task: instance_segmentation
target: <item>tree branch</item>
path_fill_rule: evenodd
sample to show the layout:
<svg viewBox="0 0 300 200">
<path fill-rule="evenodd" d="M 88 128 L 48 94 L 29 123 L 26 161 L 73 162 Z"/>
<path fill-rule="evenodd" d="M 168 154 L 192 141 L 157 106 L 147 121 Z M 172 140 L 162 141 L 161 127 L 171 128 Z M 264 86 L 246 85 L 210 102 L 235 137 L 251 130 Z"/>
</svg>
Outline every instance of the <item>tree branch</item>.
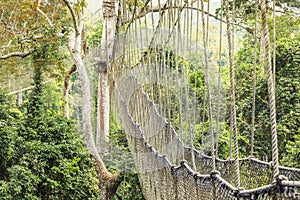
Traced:
<svg viewBox="0 0 300 200">
<path fill-rule="evenodd" d="M 47 20 L 49 25 L 50 25 L 52 28 L 53 24 L 47 15 L 38 7 L 37 6 L 37 11 L 43 15 Z"/>
<path fill-rule="evenodd" d="M 1 19 L 2 23 L 4 24 L 4 28 L 6 31 L 10 31 L 13 35 L 17 35 L 14 33 L 19 30 L 17 30 L 16 31 L 12 25 L 9 25 L 8 21 L 7 23 L 2 17 Z"/>
<path fill-rule="evenodd" d="M 38 0 L 36 9 L 37 9 L 38 12 L 47 19 L 48 23 L 52 28 L 53 24 L 46 14 L 42 11 L 39 7 L 41 3 L 41 0 Z"/>
<path fill-rule="evenodd" d="M 64 100 L 65 99 L 67 94 L 69 90 L 70 80 L 71 76 L 77 69 L 76 65 L 74 64 L 72 64 L 72 66 L 69 70 L 65 76 L 64 81 L 63 96 Z"/>
<path fill-rule="evenodd" d="M 75 33 L 78 34 L 79 34 L 78 24 L 77 21 L 75 13 L 70 4 L 68 0 L 63 0 L 64 4 L 65 3 L 69 10 L 72 16 L 74 26 L 75 30 Z"/>
<path fill-rule="evenodd" d="M 139 19 L 147 15 L 148 13 L 153 12 L 158 12 L 163 10 L 174 9 L 182 9 L 183 7 L 181 6 L 175 6 L 160 8 L 159 6 L 155 6 L 157 7 L 143 9 L 133 20 L 134 20 Z M 254 29 L 248 26 L 243 24 L 244 25 L 236 23 L 235 25 L 236 25 L 244 29 L 248 32 L 252 34 L 254 30 Z M 205 14 L 216 19 L 217 20 L 224 22 L 222 23 L 227 23 L 226 21 L 217 17 L 217 16 L 210 13 L 206 11 L 204 11 Z M 132 19 L 127 19 L 123 21 L 122 20 L 121 25 L 123 25 L 129 23 L 132 21 Z M 194 10 L 199 11 L 203 11 L 199 8 L 200 9 L 190 6 L 186 6 L 188 7 L 184 7 L 185 8 Z"/>
<path fill-rule="evenodd" d="M 31 51 L 23 52 L 13 52 L 3 56 L 0 56 L 0 60 L 9 59 L 7 58 L 15 57 L 19 57 L 24 58 L 30 55 L 34 50 L 29 50 Z"/>
<path fill-rule="evenodd" d="M 4 46 L 4 45 L 0 48 L 3 49 L 9 48 L 12 42 L 12 40 L 10 40 L 7 45 Z"/>
<path fill-rule="evenodd" d="M 13 95 L 18 93 L 21 92 L 29 90 L 35 88 L 35 86 L 31 86 L 29 87 L 20 89 L 20 90 L 13 91 L 7 94 L 9 95 Z M 43 82 L 40 84 L 44 85 L 51 82 L 55 81 L 55 79 L 50 79 L 50 80 Z"/>
</svg>

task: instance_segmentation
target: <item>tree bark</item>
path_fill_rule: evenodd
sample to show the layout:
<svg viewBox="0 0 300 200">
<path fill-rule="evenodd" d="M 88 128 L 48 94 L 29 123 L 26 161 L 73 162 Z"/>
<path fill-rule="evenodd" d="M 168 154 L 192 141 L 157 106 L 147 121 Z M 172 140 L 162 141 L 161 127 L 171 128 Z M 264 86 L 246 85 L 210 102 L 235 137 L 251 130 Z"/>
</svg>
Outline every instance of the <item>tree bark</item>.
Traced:
<svg viewBox="0 0 300 200">
<path fill-rule="evenodd" d="M 108 142 L 109 126 L 109 120 L 110 104 L 108 78 L 107 72 L 103 72 L 99 72 L 98 87 L 98 96 L 97 125 L 96 145 L 100 154 L 103 153 L 104 149 L 105 142 Z"/>
<path fill-rule="evenodd" d="M 63 97 L 63 108 L 67 117 L 68 119 L 69 117 L 69 102 L 68 97 L 70 85 L 70 80 L 71 76 L 76 70 L 76 65 L 74 64 L 72 64 L 72 66 L 69 70 L 65 76 L 64 80 Z"/>
<path fill-rule="evenodd" d="M 100 199 L 103 200 L 108 200 L 112 198 L 116 192 L 116 191 L 118 187 L 121 182 L 120 176 L 119 172 L 116 173 L 112 175 L 111 173 L 107 173 L 107 172 L 106 168 L 102 168 L 104 167 L 103 163 L 99 162 L 99 160 L 92 155 L 91 154 L 91 158 L 93 162 L 100 181 L 99 184 L 99 186 L 101 190 Z"/>
<path fill-rule="evenodd" d="M 84 137 L 86 142 L 87 148 L 89 152 L 95 167 L 97 173 L 99 178 L 99 186 L 101 190 L 100 200 L 107 200 L 111 198 L 115 193 L 117 188 L 120 183 L 119 178 L 120 177 L 118 173 L 112 175 L 107 169 L 100 156 L 96 146 L 94 138 L 92 129 L 91 116 L 91 95 L 89 78 L 81 55 L 82 40 L 83 26 L 84 25 L 83 10 L 77 12 L 77 17 L 74 17 L 75 13 L 70 4 L 67 0 L 63 0 L 72 14 L 74 27 L 75 30 L 70 33 L 69 42 L 68 46 L 71 53 L 77 69 L 80 78 L 82 95 L 82 111 L 83 129 Z"/>
<path fill-rule="evenodd" d="M 108 140 L 109 130 L 109 123 L 110 101 L 109 90 L 108 77 L 107 71 L 110 66 L 110 59 L 112 58 L 116 29 L 116 17 L 115 4 L 115 0 L 105 0 L 103 3 L 103 15 L 104 21 L 103 28 L 103 32 L 101 40 L 101 59 L 102 61 L 99 67 L 99 73 L 98 96 L 98 109 L 97 114 L 98 118 L 97 123 L 97 145 L 98 149 L 102 152 L 104 147 L 102 145 Z"/>
</svg>

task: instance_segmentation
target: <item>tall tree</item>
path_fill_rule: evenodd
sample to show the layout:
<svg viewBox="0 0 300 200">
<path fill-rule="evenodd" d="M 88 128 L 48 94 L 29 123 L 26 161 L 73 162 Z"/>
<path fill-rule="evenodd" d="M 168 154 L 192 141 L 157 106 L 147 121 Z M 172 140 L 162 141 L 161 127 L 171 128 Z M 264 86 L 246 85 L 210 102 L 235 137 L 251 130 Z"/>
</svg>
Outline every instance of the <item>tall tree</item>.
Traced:
<svg viewBox="0 0 300 200">
<path fill-rule="evenodd" d="M 36 51 L 46 45 L 56 47 L 52 52 L 51 59 L 47 59 L 47 66 L 52 66 L 45 69 L 47 70 L 47 75 L 58 77 L 64 74 L 64 66 L 63 53 L 65 50 L 63 49 L 64 37 L 66 32 L 64 26 L 68 26 L 68 19 L 66 14 L 66 10 L 61 2 L 57 0 L 46 1 L 42 0 L 33 1 L 29 0 L 17 1 L 19 0 L 14 0 L 10 1 L 1 1 L 0 5 L 1 8 L 0 13 L 0 77 L 4 83 L 1 84 L 5 87 L 9 87 L 9 81 L 11 81 L 10 86 L 19 85 L 20 88 L 29 86 L 30 78 L 24 78 L 24 74 L 33 73 L 30 55 Z M 12 86 L 11 90 L 18 89 L 13 87 Z M 21 80 L 18 76 L 23 76 Z"/>
<path fill-rule="evenodd" d="M 116 31 L 116 17 L 115 4 L 115 0 L 108 0 L 103 2 L 103 15 L 104 21 L 103 28 L 103 32 L 100 45 L 101 49 L 101 59 L 99 67 L 98 92 L 98 104 L 97 109 L 98 107 L 97 126 L 97 140 L 100 144 L 99 150 L 102 152 L 101 147 L 108 138 L 109 130 L 109 119 L 110 101 L 109 92 L 108 75 L 107 71 L 110 66 L 110 60 L 112 57 Z"/>
<path fill-rule="evenodd" d="M 69 49 L 72 56 L 75 64 L 77 68 L 81 83 L 82 98 L 82 111 L 83 127 L 83 131 L 87 146 L 89 152 L 92 158 L 97 171 L 100 182 L 101 195 L 101 199 L 110 199 L 115 192 L 120 182 L 118 173 L 112 175 L 107 169 L 101 158 L 97 148 L 96 147 L 95 141 L 92 129 L 91 112 L 91 98 L 90 83 L 87 71 L 82 58 L 82 37 L 84 26 L 84 14 L 86 3 L 84 0 L 77 2 L 73 7 L 68 0 L 63 0 L 65 4 L 68 8 L 72 17 L 73 25 L 74 29 L 70 32 L 69 41 Z M 107 76 L 106 72 L 104 76 Z"/>
<path fill-rule="evenodd" d="M 99 195 L 98 181 L 96 177 L 96 173 L 82 138 L 77 134 L 74 122 L 72 120 L 68 120 L 63 116 L 52 110 L 48 110 L 45 101 L 44 91 L 45 87 L 41 85 L 43 64 L 46 63 L 47 54 L 51 53 L 51 49 L 44 48 L 33 53 L 34 76 L 34 86 L 30 94 L 23 113 L 16 108 L 1 94 L 0 117 L 0 143 L 4 150 L 1 150 L 0 181 L 0 193 L 1 199 L 87 199 L 96 199 Z"/>
</svg>

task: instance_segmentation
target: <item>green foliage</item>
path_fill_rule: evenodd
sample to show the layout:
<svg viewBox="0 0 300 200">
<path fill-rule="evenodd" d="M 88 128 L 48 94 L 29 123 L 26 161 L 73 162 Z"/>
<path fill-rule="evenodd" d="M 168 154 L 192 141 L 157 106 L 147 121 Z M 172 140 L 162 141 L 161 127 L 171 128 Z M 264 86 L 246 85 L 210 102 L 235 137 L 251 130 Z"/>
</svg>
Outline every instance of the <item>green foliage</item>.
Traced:
<svg viewBox="0 0 300 200">
<path fill-rule="evenodd" d="M 234 6 L 235 4 L 235 15 L 236 19 L 239 19 L 237 21 L 245 23 L 249 22 L 249 20 L 254 19 L 255 15 L 255 7 L 257 6 L 255 1 L 243 0 L 236 0 Z M 297 15 L 297 7 L 299 10 L 300 6 L 300 2 L 297 0 L 279 0 L 277 1 L 276 2 L 276 14 L 280 9 L 282 9 L 285 15 L 291 13 Z M 233 9 L 233 1 L 229 1 L 229 7 L 231 13 Z M 272 5 L 273 1 L 271 0 L 267 0 L 267 5 Z M 225 6 L 223 6 L 223 16 L 225 16 Z M 261 6 L 259 4 L 258 7 L 258 12 L 260 13 Z M 217 9 L 217 13 L 219 13 L 221 9 Z M 279 15 L 282 15 L 281 11 Z"/>
<path fill-rule="evenodd" d="M 220 123 L 220 131 L 218 141 L 218 157 L 222 159 L 228 159 L 230 156 L 230 133 L 228 125 L 225 123 Z"/>
<path fill-rule="evenodd" d="M 33 76 L 34 82 L 34 86 L 35 86 L 32 90 L 31 95 L 30 93 L 28 104 L 26 105 L 27 107 L 27 126 L 33 128 L 38 128 L 39 124 L 41 121 L 44 109 L 43 108 L 43 95 L 42 76 L 42 71 L 41 67 L 37 66 L 34 70 L 34 78 Z"/>
<path fill-rule="evenodd" d="M 132 200 L 143 200 L 145 199 L 141 190 L 139 183 L 138 175 L 137 172 L 133 172 L 122 173 L 121 176 L 122 181 L 118 188 L 116 195 L 113 198 L 113 200 L 127 200 L 125 199 Z"/>
<path fill-rule="evenodd" d="M 127 2 L 126 0 L 129 10 L 133 12 L 134 11 L 140 9 L 144 7 L 144 4 L 142 0 L 128 0 Z"/>
<path fill-rule="evenodd" d="M 20 119 L 19 115 L 18 117 L 14 112 L 12 112 L 9 106 L 8 100 L 4 94 L 0 91 L 0 140 L 1 144 L 0 153 L 0 172 L 1 170 L 0 176 L 0 180 L 2 180 L 7 176 L 8 172 L 8 167 L 12 165 L 15 149 L 14 150 L 15 142 L 15 137 L 17 137 L 17 132 L 18 128 L 20 125 L 18 121 L 13 119 Z"/>
<path fill-rule="evenodd" d="M 82 9 L 87 7 L 87 3 L 86 0 L 78 0 L 75 4 L 75 10 L 77 11 L 82 10 Z"/>
<path fill-rule="evenodd" d="M 218 158 L 222 159 L 226 159 L 229 158 L 230 154 L 230 134 L 228 125 L 224 122 L 219 123 L 220 131 L 219 129 L 218 144 Z M 210 145 L 211 145 L 210 141 L 209 128 L 209 121 L 206 121 L 204 127 L 204 143 L 202 147 L 202 123 L 196 126 L 195 127 L 195 132 L 198 134 L 195 134 L 194 142 L 194 146 L 195 148 L 204 152 L 208 155 L 211 155 L 211 149 Z M 216 124 L 216 122 L 213 123 Z"/>
<path fill-rule="evenodd" d="M 92 163 L 82 138 L 76 132 L 75 123 L 54 111 L 44 110 L 42 89 L 39 85 L 40 81 L 41 72 L 37 69 L 35 79 L 36 86 L 32 93 L 28 104 L 30 106 L 24 116 L 15 108 L 12 108 L 12 106 L 3 94 L 0 95 L 0 133 L 1 152 L 0 157 L 1 161 L 0 168 L 0 195 L 2 199 L 68 199 L 99 199 L 98 179 Z"/>
<path fill-rule="evenodd" d="M 12 57 L 0 61 L 0 74 L 2 87 L 12 91 L 29 86 L 30 78 L 28 75 L 34 72 L 32 64 L 34 59 L 36 63 L 40 62 L 40 63 L 44 62 L 45 79 L 52 78 L 63 79 L 67 66 L 66 57 L 69 56 L 66 46 L 68 33 L 67 32 L 67 27 L 71 24 L 70 15 L 67 15 L 68 11 L 62 1 L 58 0 L 43 0 L 39 1 L 23 0 L 21 1 L 15 0 L 9 1 L 1 1 L 0 6 L 3 11 L 0 24 L 0 47 L 6 47 L 1 50 L 1 56 L 6 55 L 12 52 L 34 52 L 25 58 L 17 57 Z M 41 53 L 46 49 L 47 54 Z M 44 55 L 42 59 L 40 55 Z M 36 57 L 40 57 L 40 59 L 36 59 Z M 38 11 L 41 10 L 44 14 Z M 13 30 L 9 27 L 14 27 Z"/>
<path fill-rule="evenodd" d="M 300 127 L 297 134 L 295 134 L 293 139 L 289 141 L 288 142 L 286 146 L 286 152 L 284 152 L 283 158 L 281 161 L 282 164 L 286 166 L 296 167 L 299 168 L 300 166 L 300 150 L 299 152 L 300 146 Z"/>
<path fill-rule="evenodd" d="M 108 148 L 108 154 L 103 156 L 103 161 L 109 166 L 109 170 L 113 172 L 117 171 L 121 171 L 121 177 L 122 181 L 118 188 L 116 193 L 113 198 L 115 200 L 127 200 L 125 199 L 132 200 L 143 200 L 144 198 L 140 186 L 138 178 L 138 173 L 134 169 L 134 165 L 132 156 L 129 150 L 128 143 L 125 132 L 122 129 L 118 124 L 118 123 L 112 120 L 110 128 L 110 140 Z"/>
<path fill-rule="evenodd" d="M 279 154 L 284 163 L 288 165 L 288 161 L 293 161 L 289 157 L 296 159 L 299 150 L 290 155 L 286 153 L 287 148 L 291 153 L 291 149 L 296 150 L 295 148 L 297 139 L 296 135 L 300 126 L 299 116 L 300 118 L 300 91 L 299 87 L 300 83 L 299 69 L 300 63 L 300 51 L 299 47 L 300 41 L 300 34 L 294 32 L 294 28 L 299 26 L 297 23 L 292 22 L 287 24 L 283 27 L 279 27 L 278 31 L 278 35 L 283 35 L 288 37 L 277 38 L 276 59 L 276 97 L 277 123 L 279 147 Z M 246 154 L 250 149 L 251 118 L 253 79 L 248 77 L 253 77 L 253 45 L 249 41 L 245 43 L 245 48 L 238 52 L 236 75 L 237 107 L 237 120 L 240 136 L 239 144 L 241 148 L 240 150 L 242 154 Z M 271 158 L 271 134 L 268 95 L 267 79 L 263 69 L 258 68 L 257 87 L 255 122 L 255 151 L 257 157 L 262 158 L 266 157 Z M 284 15 L 282 20 L 287 20 Z M 290 21 L 298 21 L 293 19 Z M 287 28 L 288 25 L 292 27 Z"/>
<path fill-rule="evenodd" d="M 100 46 L 101 42 L 102 33 L 103 29 L 102 30 L 103 25 L 103 21 L 102 19 L 98 17 L 96 18 L 92 16 L 90 16 L 90 22 L 88 22 L 85 24 L 85 28 L 87 39 L 87 43 L 88 47 L 95 47 Z"/>
</svg>

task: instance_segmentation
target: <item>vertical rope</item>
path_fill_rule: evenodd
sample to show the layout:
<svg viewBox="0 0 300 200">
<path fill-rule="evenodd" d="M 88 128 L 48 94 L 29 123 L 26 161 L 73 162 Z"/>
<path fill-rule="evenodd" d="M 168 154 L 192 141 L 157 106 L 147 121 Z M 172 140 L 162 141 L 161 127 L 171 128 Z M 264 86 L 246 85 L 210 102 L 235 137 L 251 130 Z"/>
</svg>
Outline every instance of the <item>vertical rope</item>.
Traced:
<svg viewBox="0 0 300 200">
<path fill-rule="evenodd" d="M 204 148 L 204 141 L 205 137 L 204 139 L 205 129 L 205 114 L 206 98 L 206 85 L 204 82 L 203 90 L 203 94 L 202 109 L 203 109 L 202 114 L 202 131 L 201 146 L 203 150 Z"/>
<path fill-rule="evenodd" d="M 185 119 L 187 123 L 187 128 L 185 129 L 189 132 L 186 135 L 186 145 L 188 140 L 188 138 L 192 148 L 191 151 L 191 158 L 193 169 L 196 170 L 195 160 L 192 141 L 191 121 L 190 117 L 189 100 L 189 88 L 190 72 L 188 64 L 188 62 L 186 62 L 186 52 L 183 50 L 182 52 L 183 62 L 182 67 L 184 87 L 185 107 Z M 183 24 L 184 26 L 183 31 L 184 34 L 188 39 L 190 27 L 189 26 L 189 9 L 185 9 L 184 16 L 184 20 Z M 187 48 L 188 48 L 189 44 L 189 40 L 183 39 L 183 46 L 182 44 L 183 49 Z M 185 0 L 183 7 L 188 7 L 189 1 L 190 0 Z"/>
<path fill-rule="evenodd" d="M 209 130 L 211 146 L 212 163 L 212 167 L 215 171 L 216 166 L 215 161 L 215 152 L 214 145 L 215 147 L 214 138 L 213 127 L 212 108 L 211 99 L 210 86 L 208 74 L 208 51 L 207 53 L 208 45 L 208 31 L 209 21 L 207 18 L 207 24 L 205 24 L 204 11 L 204 4 L 203 0 L 201 0 L 202 14 L 202 23 L 203 39 L 204 47 L 205 73 L 205 83 L 207 90 L 207 99 L 209 108 L 209 124 L 210 122 Z M 208 0 L 208 10 L 209 8 L 210 0 L 209 2 Z M 209 16 L 206 17 L 209 18 Z"/>
<path fill-rule="evenodd" d="M 231 129 L 234 142 L 234 160 L 235 178 L 237 187 L 240 187 L 240 175 L 239 170 L 238 149 L 238 140 L 237 131 L 236 120 L 235 93 L 234 66 L 234 56 L 232 40 L 232 31 L 230 26 L 229 5 L 229 0 L 226 0 L 226 5 L 225 3 L 226 11 L 226 16 L 227 30 L 228 42 L 229 54 L 230 74 L 230 82 L 231 88 L 230 86 L 231 100 L 231 115 L 230 113 L 231 119 Z"/>
<path fill-rule="evenodd" d="M 219 50 L 218 54 L 219 58 L 218 59 L 218 86 L 217 103 L 217 108 L 216 125 L 216 138 L 215 153 L 217 159 L 218 157 L 218 145 L 219 135 L 220 127 L 219 129 L 220 113 L 220 102 L 221 78 L 221 69 L 222 51 L 222 45 L 223 21 L 222 22 L 223 15 L 223 11 L 222 13 L 223 7 L 223 0 L 221 0 L 220 17 L 220 22 L 219 29 L 220 27 L 219 38 Z"/>
<path fill-rule="evenodd" d="M 256 89 L 257 75 L 257 37 L 257 24 L 258 12 L 258 8 L 259 0 L 255 0 L 255 21 L 254 40 L 254 54 L 253 65 L 254 63 L 253 72 L 253 89 L 252 108 L 252 116 L 251 135 L 251 156 L 253 156 L 254 152 L 254 142 L 255 124 L 255 120 L 256 102 L 256 93 L 257 87 Z"/>
<path fill-rule="evenodd" d="M 187 114 L 187 119 L 189 135 L 191 150 L 191 159 L 194 172 L 195 170 L 196 172 L 196 167 L 194 151 L 194 138 L 193 129 L 194 129 L 192 124 L 191 126 L 192 121 L 190 116 L 189 101 L 189 94 L 190 86 L 189 88 L 190 82 L 190 69 L 188 69 L 183 71 L 187 73 L 186 76 L 184 74 L 185 89 L 186 107 Z M 191 31 L 192 25 L 192 15 L 189 14 L 193 12 L 188 9 L 186 11 L 186 34 L 187 36 L 191 36 L 191 35 L 192 29 Z M 190 48 L 191 42 L 191 37 L 190 40 L 187 41 L 187 48 Z M 188 0 L 186 2 L 187 7 L 189 3 L 189 1 Z"/>
<path fill-rule="evenodd" d="M 185 108 L 184 111 L 185 111 L 183 115 L 184 117 L 184 122 L 187 123 L 188 123 L 188 104 L 186 101 L 187 91 L 186 77 L 184 76 L 186 76 L 185 51 L 184 51 L 186 43 L 186 39 L 184 37 L 181 43 L 183 45 L 181 46 L 183 50 L 180 56 L 182 56 L 182 73 L 181 75 L 183 79 L 183 93 L 182 95 Z M 187 25 L 186 20 L 187 22 L 187 13 L 185 9 L 184 8 L 183 17 L 183 29 L 181 33 L 185 35 L 186 35 Z M 187 142 L 186 126 L 183 126 L 184 134 L 185 132 L 183 139 L 183 143 L 186 145 L 188 145 Z M 185 3 L 189 0 L 185 0 L 187 1 L 183 4 L 183 7 L 185 7 Z"/>
<path fill-rule="evenodd" d="M 183 137 L 183 120 L 182 113 L 183 108 L 182 95 L 182 85 L 180 81 L 179 80 L 179 55 L 178 57 L 181 48 L 182 51 L 182 39 L 181 37 L 177 37 L 175 44 L 176 44 L 176 50 L 175 54 L 176 56 L 175 60 L 176 74 L 176 91 L 178 98 L 177 97 L 178 104 L 179 116 L 179 127 L 180 139 L 184 145 Z M 174 7 L 178 6 L 182 7 L 182 9 L 178 10 L 177 11 L 177 19 L 175 25 L 177 26 L 177 30 L 180 34 L 183 30 L 184 31 L 181 26 L 181 12 L 183 11 L 183 7 L 182 1 L 179 2 L 175 1 Z M 185 157 L 184 150 L 184 146 L 183 144 L 182 147 L 182 159 L 186 158 Z"/>
<path fill-rule="evenodd" d="M 206 108 L 205 110 L 206 102 L 206 90 L 207 86 L 205 80 L 204 83 L 203 91 L 203 95 L 202 110 L 203 108 L 202 117 L 202 137 L 201 142 L 202 142 L 201 146 L 203 150 L 204 148 L 204 141 L 205 137 L 204 139 L 205 129 L 205 118 Z M 204 7 L 203 0 L 201 0 L 202 19 L 202 30 L 203 32 L 205 28 L 203 28 L 203 24 L 205 24 L 204 17 Z M 205 34 L 204 32 L 202 33 L 203 37 L 202 39 L 205 44 L 205 38 L 204 40 Z M 206 77 L 203 78 L 206 79 Z M 206 49 L 205 46 L 204 48 Z"/>
<path fill-rule="evenodd" d="M 194 76 L 194 118 L 193 125 L 194 123 L 193 130 L 194 131 L 195 131 L 195 127 L 198 122 L 196 115 L 197 111 L 198 113 L 197 107 L 198 109 L 197 104 L 198 97 L 197 92 L 197 82 L 198 78 L 197 76 L 197 72 L 199 65 L 199 63 L 197 59 L 196 64 L 193 70 Z M 197 10 L 196 25 L 195 29 L 196 39 L 196 54 L 198 58 L 199 56 L 199 46 L 198 48 L 199 40 L 199 13 Z M 197 7 L 198 11 L 200 7 L 200 4 L 198 0 L 197 2 Z M 198 165 L 198 172 L 201 170 L 199 167 L 201 165 Z M 191 18 L 193 14 L 193 12 L 192 11 L 191 14 Z M 195 133 L 194 134 L 195 136 Z"/>
<path fill-rule="evenodd" d="M 274 83 L 274 87 L 277 87 L 275 86 L 276 84 L 276 18 L 275 14 L 276 0 L 273 0 L 273 13 L 272 11 L 273 17 L 273 67 Z"/>
<path fill-rule="evenodd" d="M 167 119 L 169 123 L 172 123 L 171 120 L 172 105 L 171 103 L 172 101 L 170 93 L 170 85 L 169 83 L 171 80 L 172 79 L 169 75 L 171 71 L 171 67 L 172 63 L 170 62 L 171 58 L 171 51 L 168 51 L 167 54 L 166 70 L 165 83 L 164 83 L 166 86 L 166 95 L 167 99 L 166 103 L 167 111 Z M 172 10 L 168 10 L 168 25 L 167 23 L 168 29 L 168 34 L 171 34 L 172 25 L 173 21 L 173 14 L 172 16 L 173 11 Z M 173 139 L 171 135 L 167 135 L 167 134 L 171 132 L 171 128 L 172 127 L 168 126 L 166 131 L 166 138 L 165 144 L 172 143 L 173 141 Z M 170 152 L 169 158 L 172 158 L 172 152 Z"/>
<path fill-rule="evenodd" d="M 273 172 L 274 178 L 278 177 L 279 173 L 278 149 L 277 132 L 276 112 L 275 93 L 274 84 L 274 80 L 272 70 L 271 58 L 270 53 L 270 48 L 269 33 L 267 21 L 267 5 L 266 0 L 262 0 L 262 13 L 261 11 L 262 19 L 262 24 L 264 41 L 265 51 L 266 66 L 268 75 L 268 91 L 269 95 L 270 113 L 271 126 L 272 140 L 272 154 L 273 168 Z"/>
</svg>

